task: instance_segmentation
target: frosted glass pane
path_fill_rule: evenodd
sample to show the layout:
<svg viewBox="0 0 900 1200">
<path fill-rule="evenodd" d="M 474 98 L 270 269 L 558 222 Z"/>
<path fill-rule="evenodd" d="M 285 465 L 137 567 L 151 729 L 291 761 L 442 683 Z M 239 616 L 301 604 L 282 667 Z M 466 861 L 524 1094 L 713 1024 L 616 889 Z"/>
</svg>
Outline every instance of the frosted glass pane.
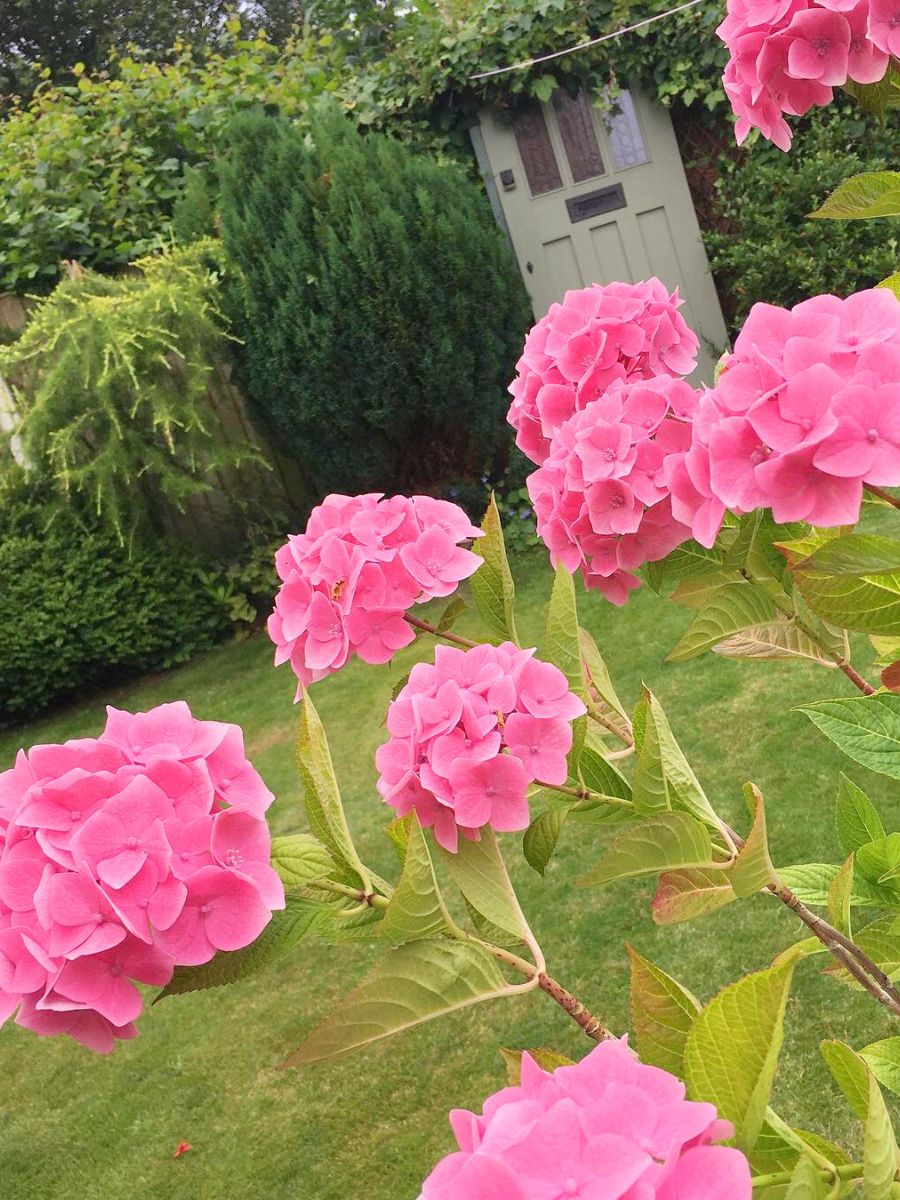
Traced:
<svg viewBox="0 0 900 1200">
<path fill-rule="evenodd" d="M 633 100 L 628 89 L 623 89 L 612 103 L 612 108 L 604 113 L 604 119 L 616 168 L 622 169 L 648 162 L 649 158 L 636 114 Z"/>
</svg>

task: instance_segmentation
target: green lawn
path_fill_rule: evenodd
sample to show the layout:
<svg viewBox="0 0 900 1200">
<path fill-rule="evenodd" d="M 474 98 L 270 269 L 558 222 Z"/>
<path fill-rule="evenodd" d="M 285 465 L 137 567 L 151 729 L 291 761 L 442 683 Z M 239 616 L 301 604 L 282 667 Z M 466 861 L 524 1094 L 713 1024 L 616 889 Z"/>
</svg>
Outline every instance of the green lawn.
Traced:
<svg viewBox="0 0 900 1200">
<path fill-rule="evenodd" d="M 255 979 L 228 989 L 168 999 L 141 1018 L 142 1036 L 107 1058 L 95 1057 L 67 1039 L 39 1039 L 13 1026 L 0 1033 L 3 1097 L 0 1136 L 0 1196 L 14 1200 L 238 1200 L 414 1200 L 429 1165 L 451 1147 L 445 1112 L 452 1106 L 475 1106 L 504 1080 L 496 1047 L 550 1045 L 573 1054 L 588 1048 L 577 1028 L 542 994 L 478 1007 L 396 1038 L 363 1054 L 312 1069 L 280 1072 L 278 1064 L 318 1019 L 359 978 L 375 955 L 371 947 L 328 947 L 312 942 Z M 792 705 L 852 690 L 842 675 L 811 666 L 741 664 L 709 655 L 680 667 L 661 661 L 685 624 L 687 614 L 643 589 L 622 612 L 593 597 L 582 605 L 582 620 L 597 636 L 622 696 L 633 702 L 642 677 L 654 687 L 709 794 L 733 820 L 745 826 L 740 786 L 751 777 L 767 795 L 776 862 L 837 858 L 831 822 L 837 772 L 843 768 L 882 802 L 888 826 L 900 826 L 900 805 L 879 780 L 840 756 Z M 657 961 L 703 998 L 800 936 L 801 928 L 785 909 L 761 897 L 687 926 L 658 930 L 649 917 L 647 884 L 575 892 L 566 882 L 597 859 L 604 833 L 570 828 L 543 881 L 524 864 L 513 836 L 506 839 L 524 904 L 556 976 L 617 1030 L 627 1027 L 626 940 Z M 198 716 L 235 721 L 245 728 L 249 753 L 278 797 L 271 816 L 277 833 L 303 827 L 293 763 L 293 679 L 287 668 L 273 672 L 270 644 L 263 637 L 217 649 L 176 671 L 120 688 L 0 738 L 0 763 L 9 765 L 18 746 L 99 732 L 106 701 L 135 710 L 184 696 Z M 840 1037 L 858 1045 L 888 1034 L 888 1018 L 869 998 L 817 977 L 815 959 L 799 969 L 776 1100 L 791 1121 L 847 1138 L 852 1128 L 814 1048 L 822 1037 Z M 375 796 L 373 756 L 392 685 L 429 646 L 420 642 L 384 669 L 355 664 L 313 690 L 328 731 L 350 818 L 365 858 L 384 873 L 396 871 L 391 847 L 380 832 L 390 814 Z M 532 560 L 520 574 L 521 623 L 528 638 L 537 638 L 550 577 L 542 562 Z M 182 1139 L 194 1148 L 175 1161 L 171 1156 Z"/>
</svg>

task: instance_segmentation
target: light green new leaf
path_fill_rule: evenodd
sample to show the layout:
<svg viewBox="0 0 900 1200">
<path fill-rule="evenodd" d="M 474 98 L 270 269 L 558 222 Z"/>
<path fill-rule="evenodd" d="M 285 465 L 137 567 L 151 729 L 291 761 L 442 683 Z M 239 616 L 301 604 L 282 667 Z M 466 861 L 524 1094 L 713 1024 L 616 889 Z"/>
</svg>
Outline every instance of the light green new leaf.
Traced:
<svg viewBox="0 0 900 1200">
<path fill-rule="evenodd" d="M 890 1117 L 881 1090 L 873 1073 L 867 1067 L 868 1083 L 868 1111 L 863 1132 L 863 1188 L 865 1200 L 891 1200 L 898 1163 L 898 1149 Z"/>
<path fill-rule="evenodd" d="M 685 922 L 713 912 L 737 899 L 726 872 L 715 868 L 698 868 L 663 873 L 660 877 L 659 885 L 652 903 L 652 915 L 655 923 L 665 926 Z"/>
<path fill-rule="evenodd" d="M 518 642 L 515 619 L 515 587 L 508 561 L 500 516 L 493 494 L 481 526 L 485 535 L 474 542 L 473 549 L 484 561 L 482 565 L 471 578 L 470 583 L 474 599 L 482 619 L 495 640 Z"/>
<path fill-rule="evenodd" d="M 859 873 L 871 883 L 887 885 L 900 874 L 900 833 L 895 832 L 861 846 L 856 853 L 856 857 Z M 889 885 L 896 889 L 900 885 Z"/>
<path fill-rule="evenodd" d="M 825 575 L 840 576 L 860 576 L 885 574 L 900 571 L 900 541 L 874 534 L 850 533 L 838 538 L 831 538 L 818 548 L 798 566 L 806 570 Z"/>
<path fill-rule="evenodd" d="M 541 1069 L 551 1073 L 559 1067 L 574 1065 L 574 1060 L 554 1050 L 545 1048 L 531 1048 L 526 1051 L 516 1050 L 500 1047 L 500 1053 L 506 1065 L 508 1086 L 513 1087 L 519 1086 L 521 1081 L 521 1064 L 523 1055 L 527 1053 Z"/>
<path fill-rule="evenodd" d="M 478 842 L 460 838 L 458 851 L 455 855 L 441 849 L 441 859 L 456 884 L 469 904 L 492 924 L 519 939 L 525 939 L 531 934 L 513 888 L 494 831 L 484 828 Z"/>
<path fill-rule="evenodd" d="M 598 866 L 577 882 L 577 886 L 599 886 L 619 879 L 656 874 L 668 870 L 712 865 L 712 846 L 709 833 L 705 826 L 685 813 L 668 812 L 647 819 L 623 832 L 612 844 Z"/>
<path fill-rule="evenodd" d="M 857 931 L 854 940 L 859 947 L 890 979 L 894 980 L 900 977 L 900 920 L 896 915 L 880 917 Z M 827 969 L 827 973 L 859 991 L 860 985 L 850 973 L 834 961 Z"/>
<path fill-rule="evenodd" d="M 869 1107 L 869 1090 L 868 1077 L 870 1073 L 866 1064 L 857 1053 L 844 1043 L 837 1040 L 827 1040 L 820 1043 L 820 1051 L 831 1074 L 857 1118 L 863 1121 L 867 1118 Z"/>
<path fill-rule="evenodd" d="M 637 1052 L 642 1062 L 670 1071 L 680 1078 L 684 1075 L 684 1054 L 688 1034 L 702 1007 L 691 993 L 658 967 L 642 956 L 630 946 L 626 945 L 629 958 L 631 981 L 631 1024 L 635 1035 Z"/>
<path fill-rule="evenodd" d="M 690 813 L 714 828 L 719 828 L 719 821 L 697 778 L 676 741 L 662 706 L 650 690 L 645 687 L 635 714 L 635 726 L 641 729 L 641 740 L 637 751 L 633 790 L 635 808 L 638 813 L 650 814 L 673 808 Z"/>
<path fill-rule="evenodd" d="M 306 1040 L 285 1062 L 284 1066 L 298 1066 L 335 1058 L 452 1011 L 521 990 L 506 983 L 494 959 L 477 945 L 438 938 L 414 942 L 391 949 L 365 980 Z"/>
<path fill-rule="evenodd" d="M 888 216 L 900 216 L 900 172 L 885 171 L 860 174 L 844 180 L 816 211 L 809 215 L 815 218 L 844 219 L 865 219 Z"/>
<path fill-rule="evenodd" d="M 607 667 L 595 639 L 583 628 L 579 628 L 579 642 L 583 668 L 588 681 L 596 691 L 605 706 L 620 718 L 623 725 L 627 727 L 628 719 L 627 712 L 615 690 Z"/>
<path fill-rule="evenodd" d="M 666 661 L 679 662 L 690 660 L 747 628 L 768 624 L 778 619 L 779 611 L 764 590 L 748 582 L 727 583 L 713 592 L 668 656 Z"/>
<path fill-rule="evenodd" d="M 851 913 L 853 894 L 854 870 L 854 855 L 851 854 L 835 876 L 829 888 L 827 902 L 827 907 L 830 920 L 837 930 L 850 938 L 852 935 L 852 926 Z"/>
<path fill-rule="evenodd" d="M 523 840 L 523 850 L 526 860 L 533 869 L 543 876 L 551 857 L 555 851 L 561 831 L 567 815 L 567 810 L 562 807 L 542 811 L 535 816 L 525 833 Z"/>
<path fill-rule="evenodd" d="M 884 288 L 892 291 L 900 301 L 900 272 L 896 272 L 882 281 L 876 286 L 880 288 Z"/>
<path fill-rule="evenodd" d="M 900 1037 L 893 1037 L 877 1041 L 863 1048 L 859 1053 L 875 1075 L 879 1082 L 894 1092 L 900 1094 Z"/>
<path fill-rule="evenodd" d="M 293 888 L 307 884 L 316 879 L 327 877 L 333 868 L 334 862 L 332 856 L 325 846 L 310 834 L 296 834 L 273 838 L 271 848 L 272 865 L 278 873 L 286 888 Z"/>
<path fill-rule="evenodd" d="M 572 782 L 600 795 L 627 800 L 632 800 L 632 789 L 628 782 L 615 766 L 605 758 L 602 751 L 592 741 L 589 735 L 583 748 L 578 765 L 578 777 Z"/>
<path fill-rule="evenodd" d="M 804 1156 L 798 1162 L 793 1172 L 784 1200 L 828 1200 L 830 1186 L 826 1181 L 826 1177 L 809 1158 Z"/>
<path fill-rule="evenodd" d="M 841 774 L 837 799 L 835 821 L 838 840 L 844 853 L 850 855 L 867 843 L 884 837 L 885 831 L 876 809 L 864 792 L 845 775 Z"/>
<path fill-rule="evenodd" d="M 829 890 L 841 867 L 837 865 L 816 863 L 807 863 L 779 869 L 778 873 L 782 882 L 791 889 L 804 904 L 823 907 L 827 906 Z M 870 882 L 857 869 L 853 881 L 852 900 L 853 906 L 884 909 L 898 906 L 898 892 L 890 888 Z"/>
<path fill-rule="evenodd" d="M 573 577 L 561 564 L 556 570 L 554 582 L 548 609 L 544 636 L 539 657 L 556 665 L 567 677 L 571 691 L 580 696 L 585 696 L 585 683 L 582 663 L 576 598 Z"/>
<path fill-rule="evenodd" d="M 822 653 L 820 646 L 790 620 L 785 618 L 765 624 L 747 627 L 713 647 L 713 652 L 725 657 L 758 661 L 797 660 L 813 661 L 826 667 L 836 669 L 836 664 Z"/>
<path fill-rule="evenodd" d="M 821 731 L 835 743 L 849 757 L 872 770 L 895 779 L 900 779 L 900 696 L 892 693 L 879 693 L 874 695 L 831 700 L 799 706 Z"/>
<path fill-rule="evenodd" d="M 796 959 L 790 958 L 778 966 L 746 976 L 722 991 L 705 1007 L 688 1034 L 685 1057 L 686 1078 L 691 1098 L 716 1104 L 721 1116 L 735 1123 L 737 1145 L 749 1154 L 761 1129 L 768 1104 L 783 1036 L 783 1019 Z"/>
<path fill-rule="evenodd" d="M 297 763 L 304 789 L 304 802 L 308 820 L 313 832 L 339 862 L 347 866 L 367 887 L 371 877 L 359 858 L 348 827 L 324 729 L 307 691 L 300 704 L 300 727 L 297 745 Z"/>
<path fill-rule="evenodd" d="M 777 876 L 769 854 L 765 808 L 763 798 L 758 788 L 748 783 L 745 788 L 745 794 L 754 812 L 753 826 L 744 846 L 729 871 L 729 879 L 736 895 L 741 898 L 749 897 L 777 882 Z"/>
<path fill-rule="evenodd" d="M 451 923 L 440 892 L 428 847 L 416 814 L 412 812 L 402 820 L 408 828 L 403 868 L 399 882 L 385 912 L 378 931 L 380 939 L 396 944 L 408 942 L 427 937 L 448 929 Z"/>
<path fill-rule="evenodd" d="M 806 603 L 817 616 L 838 627 L 884 636 L 900 634 L 900 541 L 869 534 L 849 534 L 843 537 L 832 538 L 791 567 L 793 578 Z"/>
<path fill-rule="evenodd" d="M 257 973 L 293 949 L 314 929 L 323 912 L 322 907 L 314 902 L 290 895 L 286 899 L 286 909 L 274 912 L 269 923 L 254 943 L 235 952 L 220 952 L 209 962 L 199 966 L 176 966 L 173 978 L 156 999 L 230 984 Z"/>
</svg>

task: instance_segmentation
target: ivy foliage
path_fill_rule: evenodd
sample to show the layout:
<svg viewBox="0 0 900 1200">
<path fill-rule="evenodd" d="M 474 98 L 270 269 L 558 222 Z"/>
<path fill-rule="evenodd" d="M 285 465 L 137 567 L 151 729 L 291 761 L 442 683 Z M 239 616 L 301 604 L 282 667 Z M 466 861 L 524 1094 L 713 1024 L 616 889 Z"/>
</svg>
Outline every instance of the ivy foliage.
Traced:
<svg viewBox="0 0 900 1200">
<path fill-rule="evenodd" d="M 319 491 L 364 491 L 390 484 L 401 492 L 483 476 L 507 444 L 502 416 L 507 403 L 505 389 L 531 312 L 512 254 L 473 182 L 455 164 L 439 163 L 383 134 L 362 135 L 336 105 L 325 103 L 315 114 L 305 138 L 288 122 L 259 113 L 235 121 L 230 152 L 219 165 L 221 228 L 230 266 L 229 311 L 237 335 L 238 383 L 278 442 L 297 457 Z"/>
<path fill-rule="evenodd" d="M 122 541 L 154 524 L 160 498 L 180 509 L 190 495 L 210 488 L 203 474 L 218 467 L 235 466 L 253 454 L 253 450 L 226 444 L 210 412 L 206 390 L 213 362 L 221 356 L 225 342 L 224 324 L 215 302 L 216 276 L 206 263 L 214 243 L 204 242 L 136 262 L 134 272 L 110 277 L 71 264 L 67 276 L 50 296 L 36 305 L 20 338 L 0 351 L 0 369 L 11 376 L 22 419 L 19 431 L 25 460 L 47 476 L 61 506 L 101 520 Z"/>
</svg>

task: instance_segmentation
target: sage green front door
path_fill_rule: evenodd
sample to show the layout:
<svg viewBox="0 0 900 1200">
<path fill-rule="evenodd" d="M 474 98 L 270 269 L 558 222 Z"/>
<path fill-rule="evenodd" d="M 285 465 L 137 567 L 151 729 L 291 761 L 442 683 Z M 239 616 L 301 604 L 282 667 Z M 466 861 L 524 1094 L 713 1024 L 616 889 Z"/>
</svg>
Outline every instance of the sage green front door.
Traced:
<svg viewBox="0 0 900 1200">
<path fill-rule="evenodd" d="M 500 205 L 537 318 L 568 290 L 595 282 L 638 281 L 656 275 L 671 289 L 678 287 L 685 302 L 682 314 L 701 339 L 700 379 L 711 382 L 714 363 L 726 345 L 726 331 L 669 114 L 634 89 L 622 92 L 611 108 L 597 108 L 583 92 L 574 97 L 558 90 L 548 103 L 533 102 L 510 111 L 484 110 L 473 138 L 493 202 Z"/>
</svg>

